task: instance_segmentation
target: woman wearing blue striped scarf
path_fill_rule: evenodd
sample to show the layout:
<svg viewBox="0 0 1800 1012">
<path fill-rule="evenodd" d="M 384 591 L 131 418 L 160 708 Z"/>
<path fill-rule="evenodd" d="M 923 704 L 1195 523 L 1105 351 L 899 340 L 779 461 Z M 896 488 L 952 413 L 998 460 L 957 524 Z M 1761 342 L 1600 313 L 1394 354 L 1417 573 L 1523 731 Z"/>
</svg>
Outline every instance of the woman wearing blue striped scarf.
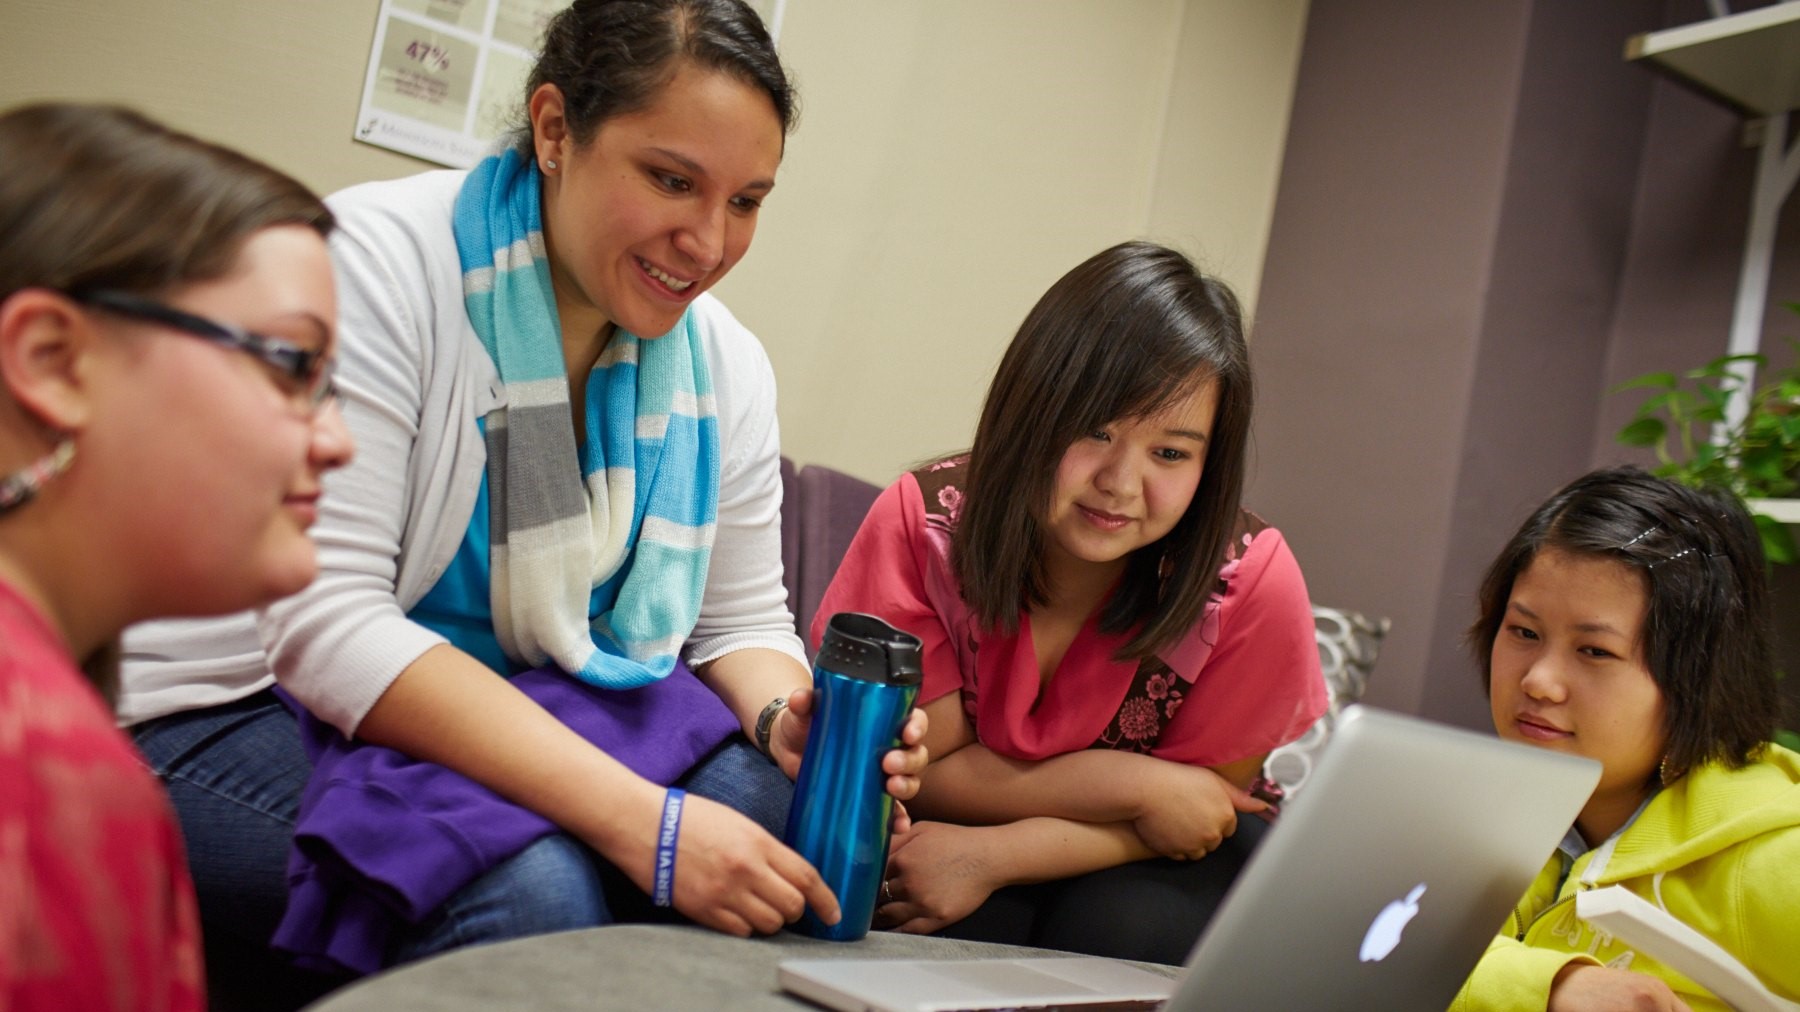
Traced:
<svg viewBox="0 0 1800 1012">
<path fill-rule="evenodd" d="M 173 788 L 228 766 L 242 779 L 299 750 L 293 722 L 268 695 L 269 671 L 301 705 L 314 755 L 352 739 L 394 749 L 396 763 L 441 766 L 545 822 L 545 834 L 513 855 L 496 843 L 491 868 L 447 896 L 377 877 L 377 899 L 402 915 L 374 957 L 341 958 L 327 926 L 282 924 L 282 945 L 360 970 L 462 944 L 613 920 L 653 901 L 731 934 L 776 931 L 809 904 L 826 916 L 838 907 L 812 867 L 776 840 L 807 733 L 811 677 L 780 586 L 778 455 L 771 370 L 759 344 L 707 291 L 744 256 L 780 163 L 794 98 L 765 30 L 740 0 L 583 0 L 553 20 L 527 90 L 528 127 L 514 147 L 465 173 L 441 172 L 352 188 L 330 199 L 343 231 L 332 251 L 343 289 L 344 411 L 364 453 L 328 492 L 317 529 L 324 575 L 289 605 L 259 616 L 244 655 L 230 655 L 230 627 L 148 629 L 130 643 L 124 705 L 142 747 Z M 292 774 L 257 787 L 275 796 L 229 804 L 215 783 L 187 804 L 176 790 L 206 917 L 209 885 L 235 917 L 265 882 L 252 842 L 291 831 L 300 789 Z M 377 864 L 433 841 L 367 839 L 367 826 L 312 831 L 302 809 L 298 860 L 317 889 L 338 890 L 339 865 Z M 599 748 L 505 677 L 550 669 L 626 709 Z M 923 714 L 916 713 L 884 765 L 896 797 L 911 796 L 923 765 Z M 375 820 L 408 802 L 408 788 L 359 795 Z M 487 820 L 444 845 L 460 854 L 489 845 Z M 306 798 L 326 822 L 355 807 L 317 799 L 314 785 Z M 268 930 L 239 920 L 227 927 L 235 938 Z M 655 775 L 686 748 L 672 775 Z"/>
</svg>

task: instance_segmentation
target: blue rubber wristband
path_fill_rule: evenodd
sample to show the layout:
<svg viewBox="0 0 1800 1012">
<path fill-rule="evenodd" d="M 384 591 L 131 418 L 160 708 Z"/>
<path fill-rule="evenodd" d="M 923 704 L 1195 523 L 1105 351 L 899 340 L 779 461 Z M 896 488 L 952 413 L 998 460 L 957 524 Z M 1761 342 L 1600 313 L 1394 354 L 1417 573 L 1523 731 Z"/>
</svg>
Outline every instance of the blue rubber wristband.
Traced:
<svg viewBox="0 0 1800 1012">
<path fill-rule="evenodd" d="M 685 793 L 682 789 L 671 787 L 666 793 L 657 841 L 652 898 L 656 907 L 668 907 L 672 905 L 676 852 Z"/>
</svg>

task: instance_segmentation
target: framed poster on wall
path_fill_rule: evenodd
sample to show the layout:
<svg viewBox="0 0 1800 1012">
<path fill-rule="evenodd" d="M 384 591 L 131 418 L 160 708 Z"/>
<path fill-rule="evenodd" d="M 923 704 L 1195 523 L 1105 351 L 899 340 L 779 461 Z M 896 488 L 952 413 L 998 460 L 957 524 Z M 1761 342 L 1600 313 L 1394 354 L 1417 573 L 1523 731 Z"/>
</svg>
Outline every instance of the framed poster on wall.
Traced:
<svg viewBox="0 0 1800 1012">
<path fill-rule="evenodd" d="M 354 136 L 357 140 L 451 167 L 467 168 L 497 147 L 508 132 L 523 122 L 523 89 L 548 20 L 568 5 L 568 0 L 381 0 Z M 787 0 L 749 0 L 777 40 Z"/>
</svg>

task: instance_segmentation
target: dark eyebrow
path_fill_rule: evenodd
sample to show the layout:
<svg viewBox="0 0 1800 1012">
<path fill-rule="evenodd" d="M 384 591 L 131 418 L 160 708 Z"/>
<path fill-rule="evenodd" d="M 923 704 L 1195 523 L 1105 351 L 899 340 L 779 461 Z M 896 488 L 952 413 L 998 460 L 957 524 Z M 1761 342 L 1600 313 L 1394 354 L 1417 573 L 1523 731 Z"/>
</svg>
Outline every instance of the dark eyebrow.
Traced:
<svg viewBox="0 0 1800 1012">
<path fill-rule="evenodd" d="M 690 158 L 675 151 L 666 148 L 654 147 L 651 151 L 674 162 L 690 175 L 706 176 L 707 172 L 704 167 Z M 772 190 L 775 184 L 772 179 L 754 180 L 745 186 L 744 190 L 765 193 Z"/>
<path fill-rule="evenodd" d="M 1578 623 L 1575 627 L 1578 632 L 1599 633 L 1606 633 L 1622 637 L 1627 637 L 1624 632 L 1607 623 L 1601 622 Z M 1516 601 L 1509 601 L 1508 611 L 1516 611 L 1528 618 L 1537 621 L 1541 621 L 1540 617 L 1528 607 Z"/>
<path fill-rule="evenodd" d="M 1170 436 L 1189 439 L 1203 444 L 1208 441 L 1208 435 L 1197 431 L 1181 429 L 1170 429 L 1165 431 L 1165 435 Z"/>
</svg>

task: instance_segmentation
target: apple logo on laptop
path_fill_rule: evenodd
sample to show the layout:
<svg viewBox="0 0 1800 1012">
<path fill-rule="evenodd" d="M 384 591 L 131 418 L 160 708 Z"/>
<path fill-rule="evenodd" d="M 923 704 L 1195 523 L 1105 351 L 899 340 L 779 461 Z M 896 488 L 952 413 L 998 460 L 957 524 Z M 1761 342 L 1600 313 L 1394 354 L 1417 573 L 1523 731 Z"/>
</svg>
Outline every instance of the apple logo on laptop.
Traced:
<svg viewBox="0 0 1800 1012">
<path fill-rule="evenodd" d="M 1405 927 L 1419 911 L 1419 900 L 1426 890 L 1426 885 L 1421 883 L 1416 886 L 1402 899 L 1389 902 L 1369 925 L 1360 949 L 1360 960 L 1364 962 L 1379 961 L 1389 955 L 1398 945 Z"/>
</svg>

